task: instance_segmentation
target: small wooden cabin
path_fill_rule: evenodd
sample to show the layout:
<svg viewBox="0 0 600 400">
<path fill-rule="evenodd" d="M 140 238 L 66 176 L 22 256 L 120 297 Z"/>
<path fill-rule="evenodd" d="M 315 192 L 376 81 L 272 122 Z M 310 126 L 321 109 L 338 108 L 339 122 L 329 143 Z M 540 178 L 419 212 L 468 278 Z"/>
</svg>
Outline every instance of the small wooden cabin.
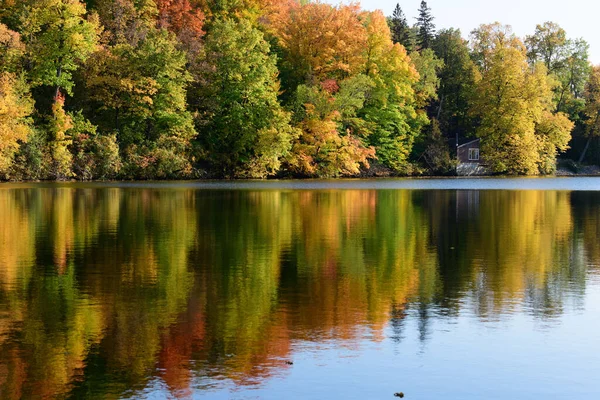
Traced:
<svg viewBox="0 0 600 400">
<path fill-rule="evenodd" d="M 458 162 L 457 167 L 457 175 L 462 176 L 487 175 L 488 174 L 480 149 L 480 139 L 476 139 L 457 146 L 457 158 Z"/>
</svg>

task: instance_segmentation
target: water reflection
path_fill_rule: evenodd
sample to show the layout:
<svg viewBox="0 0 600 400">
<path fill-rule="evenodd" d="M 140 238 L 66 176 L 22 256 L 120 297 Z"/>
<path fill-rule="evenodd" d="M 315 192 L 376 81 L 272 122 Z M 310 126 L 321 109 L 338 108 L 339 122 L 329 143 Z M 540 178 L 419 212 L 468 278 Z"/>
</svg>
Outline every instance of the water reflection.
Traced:
<svg viewBox="0 0 600 400">
<path fill-rule="evenodd" d="M 590 276 L 597 276 L 600 259 L 600 193 L 555 191 L 423 191 L 401 190 L 271 191 L 204 191 L 181 188 L 86 188 L 58 187 L 0 189 L 0 397 L 8 399 L 69 397 L 76 398 L 114 398 L 134 396 L 161 388 L 180 398 L 216 388 L 228 381 L 240 386 L 261 384 L 291 368 L 286 362 L 304 349 L 303 343 L 355 348 L 389 339 L 401 343 L 413 319 L 425 352 L 432 333 L 432 321 L 470 316 L 484 323 L 494 323 L 519 314 L 550 322 L 583 307 Z"/>
</svg>

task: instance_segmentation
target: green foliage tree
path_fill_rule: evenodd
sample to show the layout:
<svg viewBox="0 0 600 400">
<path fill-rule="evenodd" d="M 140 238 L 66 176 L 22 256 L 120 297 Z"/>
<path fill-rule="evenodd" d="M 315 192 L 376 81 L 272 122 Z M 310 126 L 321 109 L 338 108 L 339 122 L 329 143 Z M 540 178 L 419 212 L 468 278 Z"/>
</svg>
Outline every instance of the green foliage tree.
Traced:
<svg viewBox="0 0 600 400">
<path fill-rule="evenodd" d="M 444 66 L 444 62 L 436 56 L 435 52 L 430 48 L 426 48 L 418 52 L 414 52 L 409 55 L 419 75 L 419 80 L 414 87 L 417 95 L 417 104 L 419 108 L 424 108 L 432 101 L 438 100 L 438 91 L 440 83 L 439 73 Z"/>
<path fill-rule="evenodd" d="M 428 168 L 435 174 L 445 175 L 453 172 L 456 165 L 456 160 L 451 154 L 447 139 L 442 132 L 438 120 L 434 118 L 432 119 L 428 131 L 426 132 L 425 143 L 426 147 L 423 156 Z"/>
<path fill-rule="evenodd" d="M 586 102 L 584 113 L 586 132 L 587 139 L 586 144 L 579 158 L 580 163 L 585 160 L 592 139 L 600 137 L 600 66 L 595 66 L 591 69 L 588 81 L 586 85 L 584 94 Z"/>
<path fill-rule="evenodd" d="M 211 168 L 222 176 L 263 178 L 277 173 L 280 167 L 281 159 L 287 155 L 296 134 L 289 124 L 290 114 L 283 110 L 278 101 L 279 83 L 277 77 L 276 57 L 270 51 L 270 46 L 265 40 L 262 33 L 247 20 L 243 19 L 237 21 L 228 18 L 213 22 L 205 44 L 206 66 L 201 77 L 203 84 L 200 92 L 205 102 L 200 106 L 198 122 L 200 131 L 199 142 Z"/>
<path fill-rule="evenodd" d="M 471 58 L 467 42 L 462 38 L 459 30 L 447 29 L 439 32 L 433 44 L 433 49 L 438 58 L 443 62 L 443 67 L 439 73 L 440 85 L 438 91 L 438 100 L 434 108 L 434 114 L 439 123 L 441 130 L 445 137 L 465 137 L 473 133 L 473 122 L 469 115 L 470 101 L 474 87 L 476 74 L 476 67 Z"/>
<path fill-rule="evenodd" d="M 368 130 L 367 143 L 375 148 L 378 161 L 396 173 L 410 173 L 409 157 L 413 149 L 413 145 L 421 130 L 428 120 L 425 112 L 419 109 L 419 101 L 427 96 L 417 93 L 421 84 L 420 76 L 406 51 L 401 45 L 392 43 L 390 30 L 383 22 L 383 16 L 378 12 L 373 12 L 365 20 L 367 31 L 367 52 L 365 73 L 375 84 L 358 115 L 363 119 Z M 437 79 L 431 75 L 423 79 L 423 90 L 430 83 L 428 79 Z"/>
<path fill-rule="evenodd" d="M 565 56 L 565 52 L 567 45 L 567 39 L 565 30 L 561 28 L 558 24 L 551 22 L 547 22 L 542 25 L 537 25 L 534 34 L 526 37 L 525 42 L 528 52 L 528 56 L 532 64 L 540 60 L 544 62 L 549 73 L 553 73 L 563 67 Z"/>
<path fill-rule="evenodd" d="M 527 46 L 530 65 L 540 61 L 545 64 L 549 74 L 553 75 L 559 84 L 554 87 L 554 101 L 556 111 L 567 113 L 573 121 L 577 121 L 584 107 L 583 93 L 590 69 L 588 55 L 589 45 L 581 39 L 573 40 L 568 38 L 566 32 L 557 23 L 549 22 L 537 26 L 534 34 L 526 37 L 525 42 Z"/>
<path fill-rule="evenodd" d="M 27 56 L 31 65 L 30 78 L 34 86 L 50 86 L 56 88 L 55 98 L 59 96 L 60 89 L 65 89 L 68 94 L 72 94 L 73 84 L 73 74 L 95 49 L 97 44 L 99 28 L 98 21 L 92 19 L 88 20 L 84 18 L 86 13 L 85 5 L 78 0 L 40 0 L 32 3 L 21 16 L 22 32 L 24 40 L 27 46 Z"/>
<path fill-rule="evenodd" d="M 116 135 L 99 135 L 97 132 L 97 127 L 84 117 L 82 113 L 79 112 L 71 115 L 72 122 L 72 126 L 68 133 L 72 140 L 69 150 L 73 154 L 72 165 L 72 169 L 75 176 L 82 180 L 108 179 L 117 177 L 122 166 L 117 139 Z"/>
<path fill-rule="evenodd" d="M 106 134 L 116 131 L 121 148 L 129 156 L 123 172 L 132 177 L 153 178 L 165 178 L 192 173 L 189 158 L 191 141 L 196 135 L 191 113 L 187 111 L 186 90 L 191 78 L 186 69 L 186 54 L 179 50 L 173 34 L 153 28 L 149 30 L 145 38 L 133 46 L 129 44 L 120 44 L 96 53 L 88 64 L 86 72 L 86 82 L 91 97 L 105 113 L 102 121 L 98 121 Z"/>
</svg>

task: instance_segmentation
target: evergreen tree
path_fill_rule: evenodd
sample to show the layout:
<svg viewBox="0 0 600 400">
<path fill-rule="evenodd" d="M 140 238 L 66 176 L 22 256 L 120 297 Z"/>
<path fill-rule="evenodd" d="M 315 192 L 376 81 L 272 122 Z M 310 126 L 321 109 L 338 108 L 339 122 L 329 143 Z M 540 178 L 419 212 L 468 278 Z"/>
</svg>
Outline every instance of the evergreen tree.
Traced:
<svg viewBox="0 0 600 400">
<path fill-rule="evenodd" d="M 409 52 L 413 50 L 412 45 L 412 37 L 410 28 L 407 22 L 406 17 L 399 4 L 396 4 L 393 14 L 389 21 L 390 31 L 391 29 L 392 41 L 395 43 L 399 43 L 404 46 L 407 50 Z"/>
<path fill-rule="evenodd" d="M 435 34 L 435 26 L 433 22 L 434 18 L 431 14 L 431 10 L 428 6 L 426 1 L 421 1 L 419 12 L 419 16 L 417 18 L 417 24 L 418 32 L 417 36 L 418 42 L 420 49 L 425 49 L 430 47 L 434 38 Z"/>
</svg>

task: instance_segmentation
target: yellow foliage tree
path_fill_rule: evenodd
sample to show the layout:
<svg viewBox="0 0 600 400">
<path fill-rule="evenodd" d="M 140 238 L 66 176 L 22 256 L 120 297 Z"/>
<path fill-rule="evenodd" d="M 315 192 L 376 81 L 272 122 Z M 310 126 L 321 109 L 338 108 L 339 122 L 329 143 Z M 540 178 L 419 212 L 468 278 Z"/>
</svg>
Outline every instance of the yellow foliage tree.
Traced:
<svg viewBox="0 0 600 400">
<path fill-rule="evenodd" d="M 541 63 L 528 67 L 526 47 L 511 31 L 510 27 L 496 24 L 484 25 L 472 33 L 474 53 L 479 64 L 481 71 L 477 78 L 475 93 L 472 106 L 473 113 L 480 121 L 476 134 L 482 141 L 482 149 L 486 161 L 494 172 L 500 173 L 532 175 L 540 173 L 549 173 L 554 170 L 556 153 L 567 148 L 573 126 L 563 114 L 554 115 L 549 111 L 552 107 L 552 92 L 555 82 L 548 76 L 546 67 Z"/>
<path fill-rule="evenodd" d="M 0 23 L 0 71 L 6 71 L 15 72 L 15 68 L 19 60 L 25 54 L 25 47 L 20 38 L 20 34 L 7 28 L 4 24 Z"/>
<path fill-rule="evenodd" d="M 56 179 L 68 179 L 73 176 L 72 167 L 72 155 L 68 148 L 72 143 L 72 139 L 67 133 L 73 126 L 72 118 L 64 111 L 64 96 L 60 94 L 56 97 L 52 107 L 53 116 L 49 128 L 51 139 L 49 143 L 52 160 L 50 174 Z"/>
<path fill-rule="evenodd" d="M 19 149 L 22 142 L 26 142 L 31 132 L 31 128 L 29 117 L 33 111 L 33 103 L 24 80 L 13 74 L 5 72 L 0 74 L 0 179 L 10 179 L 10 169 L 15 155 Z"/>
</svg>

